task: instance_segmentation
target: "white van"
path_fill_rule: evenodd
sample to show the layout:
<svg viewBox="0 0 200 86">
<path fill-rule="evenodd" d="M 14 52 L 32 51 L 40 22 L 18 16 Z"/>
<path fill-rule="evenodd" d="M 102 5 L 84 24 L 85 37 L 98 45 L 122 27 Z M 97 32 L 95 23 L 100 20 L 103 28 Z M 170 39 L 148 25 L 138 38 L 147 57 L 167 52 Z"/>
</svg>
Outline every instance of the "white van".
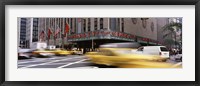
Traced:
<svg viewBox="0 0 200 86">
<path fill-rule="evenodd" d="M 30 47 L 32 49 L 43 49 L 47 48 L 47 43 L 45 42 L 33 42 Z"/>
<path fill-rule="evenodd" d="M 160 57 L 165 58 L 169 58 L 169 52 L 165 46 L 141 46 L 143 47 L 139 47 L 136 52 L 136 53 L 145 54 L 156 55 L 160 55 Z"/>
</svg>

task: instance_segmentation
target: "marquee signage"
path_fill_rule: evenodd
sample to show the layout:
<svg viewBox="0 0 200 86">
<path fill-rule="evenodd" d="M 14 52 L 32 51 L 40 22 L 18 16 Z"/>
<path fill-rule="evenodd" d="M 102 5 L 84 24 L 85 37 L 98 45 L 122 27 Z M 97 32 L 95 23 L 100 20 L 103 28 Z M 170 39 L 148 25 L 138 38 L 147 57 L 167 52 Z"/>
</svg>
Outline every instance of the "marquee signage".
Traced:
<svg viewBox="0 0 200 86">
<path fill-rule="evenodd" d="M 105 38 L 119 39 L 132 41 L 136 39 L 136 36 L 139 43 L 140 42 L 149 43 L 158 44 L 162 44 L 157 41 L 152 39 L 142 37 L 129 34 L 120 32 L 112 31 L 92 31 L 90 32 L 82 33 L 78 34 L 68 35 L 67 37 L 68 41 L 80 41 L 84 40 L 97 39 L 103 38 L 107 39 Z"/>
<path fill-rule="evenodd" d="M 133 39 L 136 37 L 133 35 L 129 34 L 120 32 L 110 31 L 94 31 L 92 32 L 82 33 L 80 34 L 68 35 L 68 40 L 73 39 L 80 39 L 84 38 L 97 37 L 116 37 L 129 39 Z"/>
</svg>

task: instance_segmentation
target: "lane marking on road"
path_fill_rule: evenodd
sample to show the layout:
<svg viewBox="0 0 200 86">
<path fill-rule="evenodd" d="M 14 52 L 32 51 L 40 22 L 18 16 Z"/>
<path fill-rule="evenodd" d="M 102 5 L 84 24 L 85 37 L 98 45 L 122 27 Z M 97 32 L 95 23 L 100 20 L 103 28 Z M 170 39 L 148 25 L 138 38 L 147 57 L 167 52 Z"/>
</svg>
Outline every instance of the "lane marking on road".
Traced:
<svg viewBox="0 0 200 86">
<path fill-rule="evenodd" d="M 18 62 L 18 66 L 20 64 L 23 64 L 33 62 L 39 62 L 47 60 L 48 59 L 42 59 L 44 60 L 40 60 L 28 61 Z"/>
<path fill-rule="evenodd" d="M 86 66 L 84 67 L 73 67 L 76 68 L 99 68 L 95 66 Z"/>
<path fill-rule="evenodd" d="M 72 58 L 66 58 L 68 59 L 63 59 L 59 60 L 61 59 L 52 61 L 39 64 L 30 65 L 23 67 L 20 68 L 27 68 L 36 66 L 49 64 L 52 63 L 61 61 L 65 61 L 70 59 L 74 59 Z"/>
<path fill-rule="evenodd" d="M 87 61 L 84 62 L 85 61 L 79 63 L 92 63 Z"/>
<path fill-rule="evenodd" d="M 89 59 L 83 59 L 78 61 L 70 63 L 69 63 L 65 65 L 57 67 L 57 68 L 61 68 L 65 67 L 78 63 L 88 60 Z"/>
<path fill-rule="evenodd" d="M 67 63 L 52 63 L 50 64 L 44 64 L 47 65 L 63 65 Z"/>
<path fill-rule="evenodd" d="M 43 61 L 48 60 L 58 59 L 55 57 L 51 57 L 47 58 L 35 58 L 27 60 L 18 60 L 18 64 L 30 63 L 31 62 L 36 62 L 41 61 L 39 62 Z"/>
<path fill-rule="evenodd" d="M 37 59 L 30 61 L 28 61 L 18 62 L 18 65 L 21 64 L 29 63 L 34 62 L 40 62 L 48 60 L 54 60 L 58 58 L 43 58 L 41 59 Z"/>
<path fill-rule="evenodd" d="M 50 64 L 45 64 L 48 65 L 63 65 L 67 63 L 52 63 Z M 27 65 L 25 64 L 21 64 L 17 66 L 29 66 L 31 64 Z M 32 63 L 32 65 L 33 65 L 33 64 Z"/>
<path fill-rule="evenodd" d="M 54 60 L 58 58 L 56 57 L 54 58 L 41 58 L 40 60 L 38 59 L 32 61 L 28 61 L 18 62 L 18 65 L 21 64 L 29 63 L 34 62 L 39 62 L 47 60 Z M 76 57 L 69 57 L 72 58 L 81 58 L 86 56 L 78 56 Z M 62 60 L 63 58 L 58 57 L 59 59 L 57 60 Z M 68 58 L 67 56 L 66 58 Z"/>
</svg>

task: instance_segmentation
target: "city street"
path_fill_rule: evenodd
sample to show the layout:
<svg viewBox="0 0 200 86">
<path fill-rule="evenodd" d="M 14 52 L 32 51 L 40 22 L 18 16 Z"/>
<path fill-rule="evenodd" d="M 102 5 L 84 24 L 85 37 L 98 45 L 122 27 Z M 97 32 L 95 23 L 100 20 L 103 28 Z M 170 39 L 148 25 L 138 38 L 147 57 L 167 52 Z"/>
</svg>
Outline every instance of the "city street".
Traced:
<svg viewBox="0 0 200 86">
<path fill-rule="evenodd" d="M 88 61 L 88 60 L 85 56 L 79 55 L 69 55 L 67 56 L 55 56 L 49 57 L 37 58 L 33 57 L 32 59 L 24 59 L 18 60 L 18 68 L 112 68 L 114 67 L 99 65 L 95 65 Z M 166 62 L 173 63 L 177 63 L 177 62 L 173 60 L 169 60 Z"/>
<path fill-rule="evenodd" d="M 157 68 L 182 67 L 182 18 L 177 17 L 161 18 L 150 18 L 146 17 L 142 18 L 100 18 L 102 17 L 96 18 L 91 17 L 85 18 L 78 17 L 76 18 L 65 18 L 61 17 L 55 18 L 50 17 L 44 18 L 31 18 L 18 17 L 18 57 L 20 57 L 17 64 L 19 68 L 114 68 L 118 67 L 123 68 L 146 68 Z M 33 57 L 31 56 L 36 56 L 29 59 L 22 59 L 22 57 L 26 58 Z M 87 52 L 91 52 L 85 55 L 81 55 Z M 59 55 L 68 55 L 66 56 L 57 56 Z M 47 56 L 45 57 L 37 57 L 39 56 Z M 100 51 L 102 52 L 95 52 Z"/>
<path fill-rule="evenodd" d="M 87 57 L 86 59 L 85 56 L 74 55 L 70 55 L 68 56 L 58 56 L 39 58 L 35 58 L 35 57 L 31 59 L 26 59 L 18 60 L 18 68 L 96 68 L 94 65 L 93 67 L 91 63 L 87 61 Z"/>
</svg>

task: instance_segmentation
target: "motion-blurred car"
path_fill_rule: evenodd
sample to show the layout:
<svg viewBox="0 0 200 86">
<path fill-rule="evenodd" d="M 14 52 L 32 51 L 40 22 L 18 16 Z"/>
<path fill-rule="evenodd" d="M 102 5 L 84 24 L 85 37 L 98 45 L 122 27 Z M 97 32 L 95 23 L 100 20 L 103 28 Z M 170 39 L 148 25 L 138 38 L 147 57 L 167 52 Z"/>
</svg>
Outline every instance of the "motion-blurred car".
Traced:
<svg viewBox="0 0 200 86">
<path fill-rule="evenodd" d="M 170 63 L 162 62 L 148 61 L 133 61 L 135 62 L 131 62 L 127 64 L 122 64 L 117 67 L 124 68 L 181 68 L 182 66 L 182 62 L 176 63 Z"/>
<path fill-rule="evenodd" d="M 110 43 L 102 45 L 100 45 L 99 52 L 89 52 L 85 54 L 91 61 L 92 62 L 96 64 L 108 65 L 109 66 L 126 67 L 137 67 L 141 68 L 145 67 L 152 68 L 161 68 L 176 67 L 180 67 L 178 66 L 174 66 L 174 64 L 164 62 L 162 62 L 166 60 L 166 58 L 164 58 L 160 55 L 148 53 L 138 53 L 138 48 L 141 49 L 141 45 L 139 43 L 135 42 L 128 42 L 124 43 Z M 153 47 L 152 49 L 154 49 Z"/>
<path fill-rule="evenodd" d="M 72 51 L 65 50 L 65 49 L 58 48 L 54 51 L 55 55 L 59 56 L 62 55 L 71 55 L 72 53 Z"/>
<path fill-rule="evenodd" d="M 46 57 L 56 55 L 54 53 L 56 52 L 54 50 L 44 49 L 39 49 L 37 50 L 32 52 L 33 56 L 38 57 Z"/>
<path fill-rule="evenodd" d="M 176 55 L 172 55 L 172 57 L 174 57 L 176 61 L 182 62 L 182 49 L 180 49 Z"/>
<path fill-rule="evenodd" d="M 135 52 L 135 49 L 127 48 L 100 48 L 100 51 L 98 52 L 89 52 L 85 54 L 93 63 L 98 64 L 110 66 L 114 66 L 126 68 L 126 67 L 145 68 L 163 68 L 176 67 L 178 66 L 174 66 L 174 64 L 162 62 L 162 60 L 164 59 L 157 55 L 153 55 L 137 54 L 132 53 Z"/>
<path fill-rule="evenodd" d="M 73 50 L 72 48 L 71 54 L 74 55 L 82 55 L 84 53 L 82 51 L 77 49 L 78 48 L 74 48 Z"/>
<path fill-rule="evenodd" d="M 182 54 L 178 54 L 174 56 L 175 60 L 181 62 L 182 60 Z"/>
<path fill-rule="evenodd" d="M 93 63 L 100 64 L 116 66 L 118 66 L 122 64 L 126 64 L 134 61 L 161 61 L 164 59 L 157 55 L 152 55 L 136 54 L 132 53 L 135 52 L 135 49 L 127 48 L 100 48 L 100 51 L 98 52 L 91 52 L 91 53 L 89 52 L 85 54 Z"/>
<path fill-rule="evenodd" d="M 35 50 L 29 49 L 24 49 L 18 48 L 18 59 L 28 59 L 32 57 L 32 52 Z"/>
</svg>

